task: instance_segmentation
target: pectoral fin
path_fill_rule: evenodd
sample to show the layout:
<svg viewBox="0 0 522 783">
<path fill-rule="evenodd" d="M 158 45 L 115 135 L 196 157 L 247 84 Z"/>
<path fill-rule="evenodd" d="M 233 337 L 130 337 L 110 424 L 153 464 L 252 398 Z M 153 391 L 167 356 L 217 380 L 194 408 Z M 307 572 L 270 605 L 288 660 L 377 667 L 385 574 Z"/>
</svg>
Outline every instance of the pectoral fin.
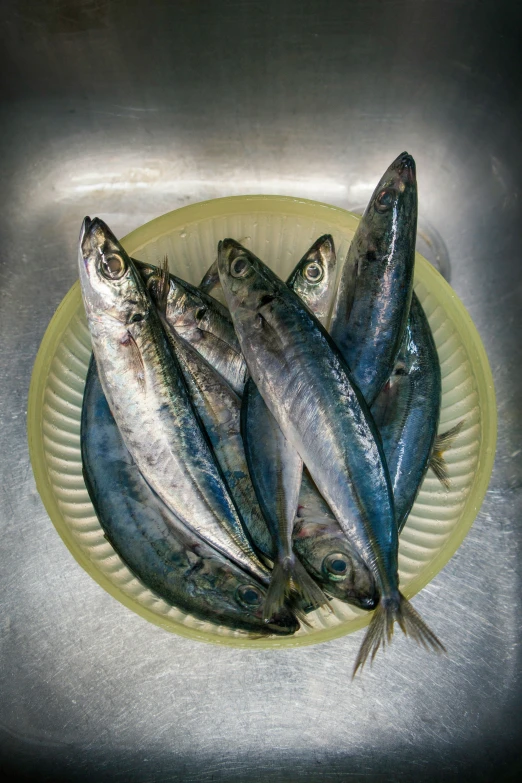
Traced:
<svg viewBox="0 0 522 783">
<path fill-rule="evenodd" d="M 432 454 L 430 459 L 429 466 L 446 489 L 450 490 L 450 483 L 448 475 L 446 462 L 444 458 L 444 454 L 451 446 L 463 427 L 464 421 L 463 420 L 446 432 L 436 437 Z"/>
</svg>

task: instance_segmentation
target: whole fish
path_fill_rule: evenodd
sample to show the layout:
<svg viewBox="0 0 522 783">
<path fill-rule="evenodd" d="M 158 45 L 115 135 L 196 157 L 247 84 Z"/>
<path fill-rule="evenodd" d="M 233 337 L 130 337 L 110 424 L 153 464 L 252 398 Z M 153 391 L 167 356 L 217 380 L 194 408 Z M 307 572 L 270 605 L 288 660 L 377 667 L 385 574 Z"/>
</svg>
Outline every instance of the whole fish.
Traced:
<svg viewBox="0 0 522 783">
<path fill-rule="evenodd" d="M 79 270 L 83 298 L 102 387 L 125 444 L 145 479 L 172 512 L 185 524 L 215 548 L 263 583 L 269 583 L 269 572 L 259 560 L 245 535 L 242 524 L 207 439 L 203 432 L 189 397 L 181 370 L 169 347 L 156 310 L 132 261 L 106 225 L 99 219 L 85 218 L 80 237 Z"/>
<path fill-rule="evenodd" d="M 344 531 L 352 546 L 370 570 L 376 582 L 380 598 L 357 658 L 354 673 L 363 665 L 369 654 L 374 657 L 380 646 L 391 640 L 394 622 L 398 622 L 404 632 L 431 649 L 440 651 L 444 648 L 399 590 L 398 577 L 398 535 L 389 476 L 376 426 L 360 392 L 351 380 L 348 369 L 331 338 L 294 292 L 255 256 L 233 240 L 227 239 L 220 243 L 218 258 L 220 279 L 249 372 L 285 436 L 300 454 L 316 485 Z"/>
<path fill-rule="evenodd" d="M 312 603 L 325 604 L 324 599 L 294 552 L 292 539 L 302 480 L 302 460 L 293 445 L 287 441 L 252 380 L 248 379 L 243 397 L 242 424 L 243 439 L 248 466 L 254 488 L 274 542 L 274 567 L 268 592 L 266 605 L 268 611 L 276 611 L 293 591 L 297 591 Z M 333 294 L 332 278 L 335 274 L 336 255 L 333 240 L 330 235 L 324 235 L 317 240 L 305 254 L 288 279 L 287 285 L 295 291 L 306 305 L 323 319 L 327 317 Z"/>
<path fill-rule="evenodd" d="M 417 218 L 417 189 L 414 159 L 407 153 L 402 153 L 385 172 L 373 194 L 354 235 L 341 275 L 330 324 L 330 333 L 350 370 L 355 382 L 370 407 L 391 373 L 402 341 L 408 315 L 412 292 Z"/>
<path fill-rule="evenodd" d="M 247 378 L 247 371 L 230 318 L 225 307 L 215 299 L 174 275 L 170 275 L 168 290 L 166 294 L 165 318 L 169 325 L 186 341 L 192 345 L 227 381 L 235 392 L 241 395 Z M 142 278 L 157 300 L 159 293 L 156 289 L 161 278 L 160 268 L 136 262 Z"/>
<path fill-rule="evenodd" d="M 441 481 L 447 485 L 448 479 L 443 453 L 461 429 L 462 422 L 443 435 L 437 437 L 441 400 L 441 376 L 438 355 L 429 324 L 421 304 L 414 292 L 412 299 L 408 322 L 404 338 L 392 375 L 378 396 L 372 408 L 372 413 L 381 435 L 394 496 L 397 524 L 400 533 L 406 522 L 427 470 L 431 466 Z"/>
<path fill-rule="evenodd" d="M 106 537 L 125 563 L 142 583 L 170 604 L 199 619 L 261 635 L 273 634 L 286 635 L 294 633 L 299 626 L 292 614 L 284 608 L 268 623 L 263 619 L 266 592 L 263 586 L 189 530 L 165 505 L 145 482 L 124 444 L 102 390 L 94 360 L 92 360 L 86 380 L 81 425 L 81 437 L 83 472 L 90 497 Z"/>
</svg>

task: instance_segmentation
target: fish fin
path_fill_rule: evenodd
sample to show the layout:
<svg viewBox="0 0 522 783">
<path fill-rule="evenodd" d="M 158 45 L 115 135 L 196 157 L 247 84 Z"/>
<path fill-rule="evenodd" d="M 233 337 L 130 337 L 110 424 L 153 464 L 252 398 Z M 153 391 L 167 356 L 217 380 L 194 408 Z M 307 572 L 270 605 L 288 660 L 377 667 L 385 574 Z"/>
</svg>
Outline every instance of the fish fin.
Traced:
<svg viewBox="0 0 522 783">
<path fill-rule="evenodd" d="M 165 315 L 167 306 L 167 301 L 170 284 L 170 279 L 168 259 L 167 255 L 165 255 L 159 267 L 159 279 L 155 291 L 155 296 L 156 306 L 161 315 Z"/>
<path fill-rule="evenodd" d="M 292 612 L 299 621 L 302 624 L 308 628 L 312 628 L 312 623 L 308 620 L 307 615 L 307 609 L 303 608 L 304 607 L 298 605 L 294 602 L 290 601 L 288 605 Z"/>
<path fill-rule="evenodd" d="M 393 628 L 395 620 L 405 635 L 410 637 L 427 650 L 431 650 L 437 654 L 446 653 L 445 648 L 434 633 L 429 628 L 406 598 L 399 592 L 399 600 L 383 598 L 375 611 L 358 653 L 354 667 L 352 678 L 356 675 L 357 671 L 363 668 L 368 657 L 373 661 L 380 647 L 385 648 L 386 644 L 390 644 L 393 634 Z"/>
<path fill-rule="evenodd" d="M 134 338 L 130 332 L 127 332 L 126 336 L 121 340 L 121 344 L 129 348 L 131 359 L 130 363 L 132 369 L 134 372 L 140 386 L 140 387 L 145 388 L 145 368 L 141 352 Z"/>
<path fill-rule="evenodd" d="M 329 602 L 319 586 L 315 583 L 296 556 L 283 558 L 275 563 L 265 601 L 264 612 L 264 619 L 272 617 L 284 604 L 286 599 L 293 594 L 298 594 L 309 604 L 316 608 L 323 606 L 331 609 Z"/>
<path fill-rule="evenodd" d="M 218 263 L 217 257 L 205 274 L 199 285 L 199 289 L 205 293 L 210 294 L 214 288 L 220 284 L 220 281 L 218 271 Z"/>
<path fill-rule="evenodd" d="M 450 486 L 450 481 L 448 476 L 447 467 L 444 457 L 444 452 L 450 448 L 463 427 L 464 419 L 456 425 L 446 432 L 436 437 L 432 454 L 430 458 L 429 466 L 446 489 L 449 490 Z"/>
</svg>

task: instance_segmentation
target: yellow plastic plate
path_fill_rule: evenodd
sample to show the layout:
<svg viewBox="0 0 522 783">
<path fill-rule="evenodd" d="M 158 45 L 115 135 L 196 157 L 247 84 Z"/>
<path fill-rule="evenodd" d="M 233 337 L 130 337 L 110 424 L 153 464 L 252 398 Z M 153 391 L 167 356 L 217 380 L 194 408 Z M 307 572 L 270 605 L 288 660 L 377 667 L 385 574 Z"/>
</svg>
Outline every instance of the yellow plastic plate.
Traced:
<svg viewBox="0 0 522 783">
<path fill-rule="evenodd" d="M 31 460 L 39 492 L 54 526 L 77 561 L 109 593 L 138 614 L 165 629 L 198 640 L 236 646 L 261 647 L 285 647 L 310 644 L 332 639 L 366 626 L 370 615 L 334 600 L 334 614 L 316 612 L 311 617 L 312 625 L 289 638 L 251 639 L 249 634 L 198 620 L 165 603 L 137 580 L 105 539 L 83 482 L 80 445 L 80 419 L 85 378 L 92 350 L 79 287 L 76 283 L 62 302 L 49 325 L 36 358 L 29 395 L 28 434 Z M 464 539 L 482 503 L 491 473 L 496 445 L 496 411 L 493 381 L 484 348 L 470 317 L 450 286 L 422 256 L 416 255 L 415 289 L 429 319 L 440 358 L 442 374 L 442 405 L 439 431 L 443 432 L 463 419 L 465 424 L 447 455 L 451 490 L 447 492 L 429 470 L 400 539 L 399 564 L 401 588 L 408 598 L 422 589 L 447 562 Z M 171 271 L 196 285 L 215 257 L 218 239 L 236 237 L 285 278 L 313 241 L 323 233 L 333 233 L 340 261 L 345 257 L 359 218 L 341 209 L 320 203 L 286 197 L 256 196 L 217 199 L 175 210 L 135 230 L 121 241 L 129 254 L 153 264 L 168 256 Z"/>
</svg>

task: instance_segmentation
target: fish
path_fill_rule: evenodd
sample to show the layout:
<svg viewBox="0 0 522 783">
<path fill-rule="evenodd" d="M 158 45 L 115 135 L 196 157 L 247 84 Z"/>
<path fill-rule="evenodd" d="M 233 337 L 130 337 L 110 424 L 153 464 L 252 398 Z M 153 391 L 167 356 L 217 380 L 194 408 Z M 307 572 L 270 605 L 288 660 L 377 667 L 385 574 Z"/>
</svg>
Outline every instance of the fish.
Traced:
<svg viewBox="0 0 522 783">
<path fill-rule="evenodd" d="M 246 382 L 242 411 L 242 431 L 248 467 L 257 497 L 272 536 L 275 562 L 268 593 L 266 605 L 269 612 L 276 611 L 294 591 L 299 593 L 312 604 L 329 607 L 328 601 L 310 577 L 294 551 L 292 539 L 302 481 L 302 460 L 295 448 L 286 439 L 251 378 Z M 306 252 L 287 280 L 287 285 L 299 295 L 305 304 L 322 318 L 327 318 L 333 294 L 332 278 L 335 272 L 336 257 L 333 239 L 330 235 L 322 235 Z"/>
<path fill-rule="evenodd" d="M 79 245 L 79 273 L 83 300 L 102 387 L 125 444 L 146 481 L 173 513 L 199 536 L 263 584 L 269 584 L 270 572 L 259 559 L 245 535 L 242 522 L 224 481 L 210 444 L 193 407 L 178 363 L 171 351 L 155 307 L 133 262 L 105 223 L 98 218 L 92 219 L 86 217 L 82 226 Z"/>
<path fill-rule="evenodd" d="M 356 659 L 353 674 L 363 667 L 369 656 L 373 659 L 380 647 L 391 641 L 394 623 L 398 622 L 404 633 L 435 652 L 444 652 L 444 647 L 399 589 L 398 564 L 398 536 L 391 484 L 379 434 L 368 407 L 337 347 L 324 328 L 294 293 L 259 259 L 232 239 L 225 239 L 219 244 L 218 265 L 221 284 L 249 372 L 283 433 L 299 453 L 315 484 L 352 545 L 374 577 L 380 598 Z"/>
<path fill-rule="evenodd" d="M 418 297 L 413 293 L 406 331 L 392 375 L 381 391 L 372 407 L 372 414 L 381 436 L 393 490 L 398 530 L 402 531 L 428 468 L 432 467 L 442 484 L 448 488 L 449 483 L 443 453 L 450 446 L 462 427 L 462 421 L 445 433 L 437 435 L 441 404 L 441 375 L 439 358 L 428 321 Z"/>
<path fill-rule="evenodd" d="M 266 588 L 209 545 L 181 522 L 148 486 L 125 446 L 102 389 L 95 362 L 93 357 L 87 374 L 81 418 L 81 442 L 83 473 L 90 498 L 106 538 L 139 581 L 168 603 L 200 620 L 248 632 L 260 637 L 271 635 L 286 636 L 297 632 L 299 625 L 292 613 L 284 607 L 266 623 L 264 608 L 266 597 Z"/>
<path fill-rule="evenodd" d="M 222 375 L 237 394 L 242 394 L 247 375 L 246 365 L 242 356 L 229 314 L 224 306 L 214 298 L 174 275 L 170 275 L 166 293 L 165 318 L 170 327 L 189 343 Z M 141 276 L 150 292 L 157 302 L 159 293 L 156 289 L 161 279 L 160 268 L 152 265 L 135 262 Z"/>
<path fill-rule="evenodd" d="M 417 188 L 415 163 L 412 156 L 404 151 L 388 168 L 379 182 L 361 219 L 351 243 L 341 274 L 329 328 L 330 333 L 366 402 L 370 407 L 391 374 L 401 345 L 406 326 L 412 293 L 417 219 Z"/>
</svg>

